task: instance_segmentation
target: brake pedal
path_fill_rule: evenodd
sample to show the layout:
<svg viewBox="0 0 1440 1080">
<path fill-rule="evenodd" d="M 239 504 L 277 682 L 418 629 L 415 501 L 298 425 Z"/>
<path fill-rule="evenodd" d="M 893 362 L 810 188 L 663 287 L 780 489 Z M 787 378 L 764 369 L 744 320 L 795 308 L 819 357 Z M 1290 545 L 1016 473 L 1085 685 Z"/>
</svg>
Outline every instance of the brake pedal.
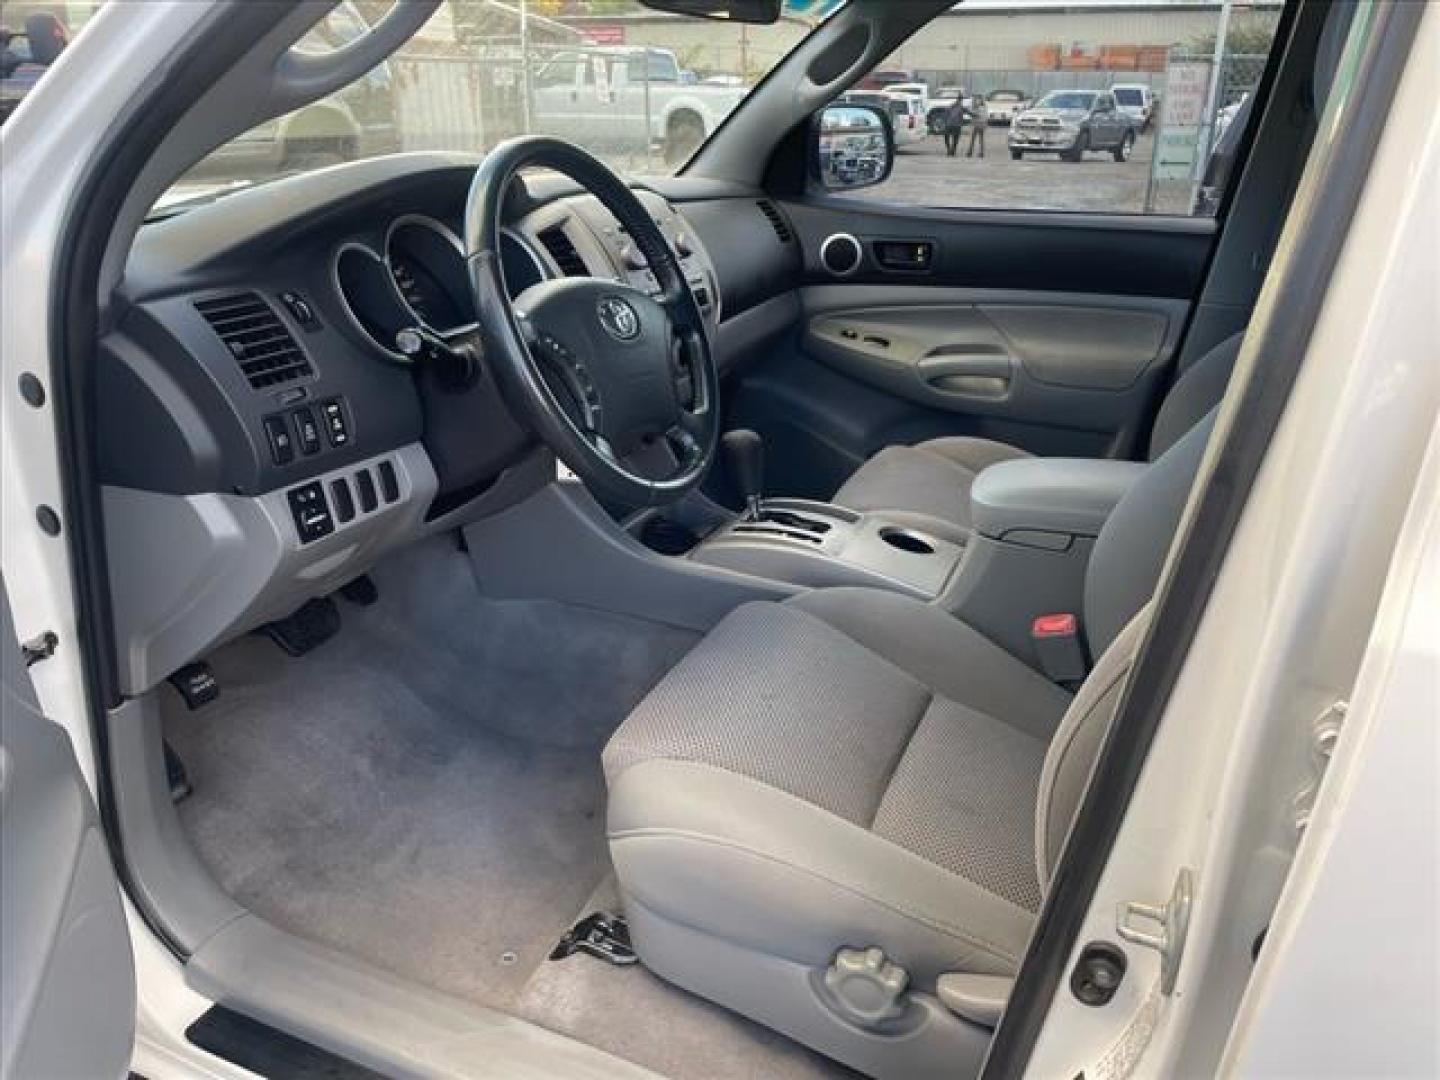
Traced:
<svg viewBox="0 0 1440 1080">
<path fill-rule="evenodd" d="M 294 657 L 302 657 L 334 636 L 340 628 L 339 608 L 331 598 L 312 598 L 289 616 L 263 625 L 258 631 L 270 637 L 283 651 Z"/>
<path fill-rule="evenodd" d="M 617 966 L 629 966 L 638 962 L 638 957 L 631 943 L 627 920 L 622 916 L 596 911 L 580 920 L 568 931 L 550 954 L 549 960 L 562 960 L 576 953 L 586 953 Z"/>
</svg>

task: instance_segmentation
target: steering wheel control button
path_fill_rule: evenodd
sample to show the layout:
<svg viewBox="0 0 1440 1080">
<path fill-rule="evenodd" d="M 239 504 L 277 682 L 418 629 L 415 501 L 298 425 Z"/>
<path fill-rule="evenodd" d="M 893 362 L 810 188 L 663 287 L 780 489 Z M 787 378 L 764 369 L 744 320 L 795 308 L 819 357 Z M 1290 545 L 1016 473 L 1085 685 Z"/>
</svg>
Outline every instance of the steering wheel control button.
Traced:
<svg viewBox="0 0 1440 1080">
<path fill-rule="evenodd" d="M 334 533 L 335 525 L 320 482 L 314 481 L 288 492 L 287 498 L 300 541 L 302 546 Z"/>
<path fill-rule="evenodd" d="M 303 407 L 292 412 L 295 428 L 299 437 L 299 446 L 302 454 L 308 456 L 318 453 L 321 449 L 321 442 L 320 433 L 313 413 L 309 407 Z"/>
<path fill-rule="evenodd" d="M 273 463 L 277 466 L 284 466 L 294 460 L 295 454 L 294 440 L 284 414 L 275 414 L 264 418 L 263 424 L 269 444 Z"/>
<path fill-rule="evenodd" d="M 347 445 L 350 440 L 350 432 L 349 421 L 343 399 L 335 398 L 323 402 L 319 405 L 323 424 L 330 446 L 338 448 Z"/>
</svg>

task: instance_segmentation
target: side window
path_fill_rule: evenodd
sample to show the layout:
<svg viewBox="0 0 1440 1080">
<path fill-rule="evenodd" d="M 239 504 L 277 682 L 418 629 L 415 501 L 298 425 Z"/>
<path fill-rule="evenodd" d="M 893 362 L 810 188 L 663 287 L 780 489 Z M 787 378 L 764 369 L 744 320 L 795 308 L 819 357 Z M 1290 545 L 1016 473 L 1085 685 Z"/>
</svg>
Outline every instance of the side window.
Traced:
<svg viewBox="0 0 1440 1080">
<path fill-rule="evenodd" d="M 1243 3 L 1045 4 L 955 5 L 925 26 L 848 93 L 845 99 L 894 102 L 896 157 L 890 177 L 882 184 L 846 193 L 870 200 L 917 206 L 1171 215 L 1212 215 L 1219 200 L 1212 157 L 1234 143 L 1254 111 L 1244 107 L 1265 72 L 1285 0 L 1247 0 Z M 909 123 L 897 98 L 913 95 L 919 103 L 919 123 Z"/>
</svg>

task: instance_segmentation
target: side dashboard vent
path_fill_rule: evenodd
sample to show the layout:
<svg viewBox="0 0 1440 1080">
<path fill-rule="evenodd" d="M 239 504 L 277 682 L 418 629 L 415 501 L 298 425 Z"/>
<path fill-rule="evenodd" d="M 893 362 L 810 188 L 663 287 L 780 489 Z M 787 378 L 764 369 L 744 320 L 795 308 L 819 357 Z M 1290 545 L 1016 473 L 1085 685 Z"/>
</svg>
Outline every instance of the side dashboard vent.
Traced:
<svg viewBox="0 0 1440 1080">
<path fill-rule="evenodd" d="M 252 388 L 261 389 L 313 375 L 313 368 L 293 337 L 267 302 L 259 294 L 248 292 L 196 301 L 195 306 L 231 352 Z"/>
<path fill-rule="evenodd" d="M 562 226 L 555 225 L 537 234 L 539 239 L 559 268 L 565 277 L 589 277 L 589 270 Z"/>
<path fill-rule="evenodd" d="M 791 228 L 776 206 L 768 200 L 757 200 L 756 205 L 767 218 L 777 237 L 782 244 L 790 244 L 794 239 L 794 234 Z"/>
</svg>

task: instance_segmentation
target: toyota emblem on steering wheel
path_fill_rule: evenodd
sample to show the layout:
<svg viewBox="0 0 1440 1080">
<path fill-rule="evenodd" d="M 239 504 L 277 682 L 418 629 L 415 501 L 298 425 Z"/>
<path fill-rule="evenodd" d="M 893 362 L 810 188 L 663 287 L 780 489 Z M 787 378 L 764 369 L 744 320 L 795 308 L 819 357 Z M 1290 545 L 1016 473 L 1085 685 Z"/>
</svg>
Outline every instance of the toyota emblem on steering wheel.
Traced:
<svg viewBox="0 0 1440 1080">
<path fill-rule="evenodd" d="M 602 297 L 597 304 L 598 315 L 600 323 L 609 334 L 621 342 L 636 339 L 640 330 L 640 322 L 638 314 L 633 306 L 623 298 L 611 295 Z"/>
</svg>

